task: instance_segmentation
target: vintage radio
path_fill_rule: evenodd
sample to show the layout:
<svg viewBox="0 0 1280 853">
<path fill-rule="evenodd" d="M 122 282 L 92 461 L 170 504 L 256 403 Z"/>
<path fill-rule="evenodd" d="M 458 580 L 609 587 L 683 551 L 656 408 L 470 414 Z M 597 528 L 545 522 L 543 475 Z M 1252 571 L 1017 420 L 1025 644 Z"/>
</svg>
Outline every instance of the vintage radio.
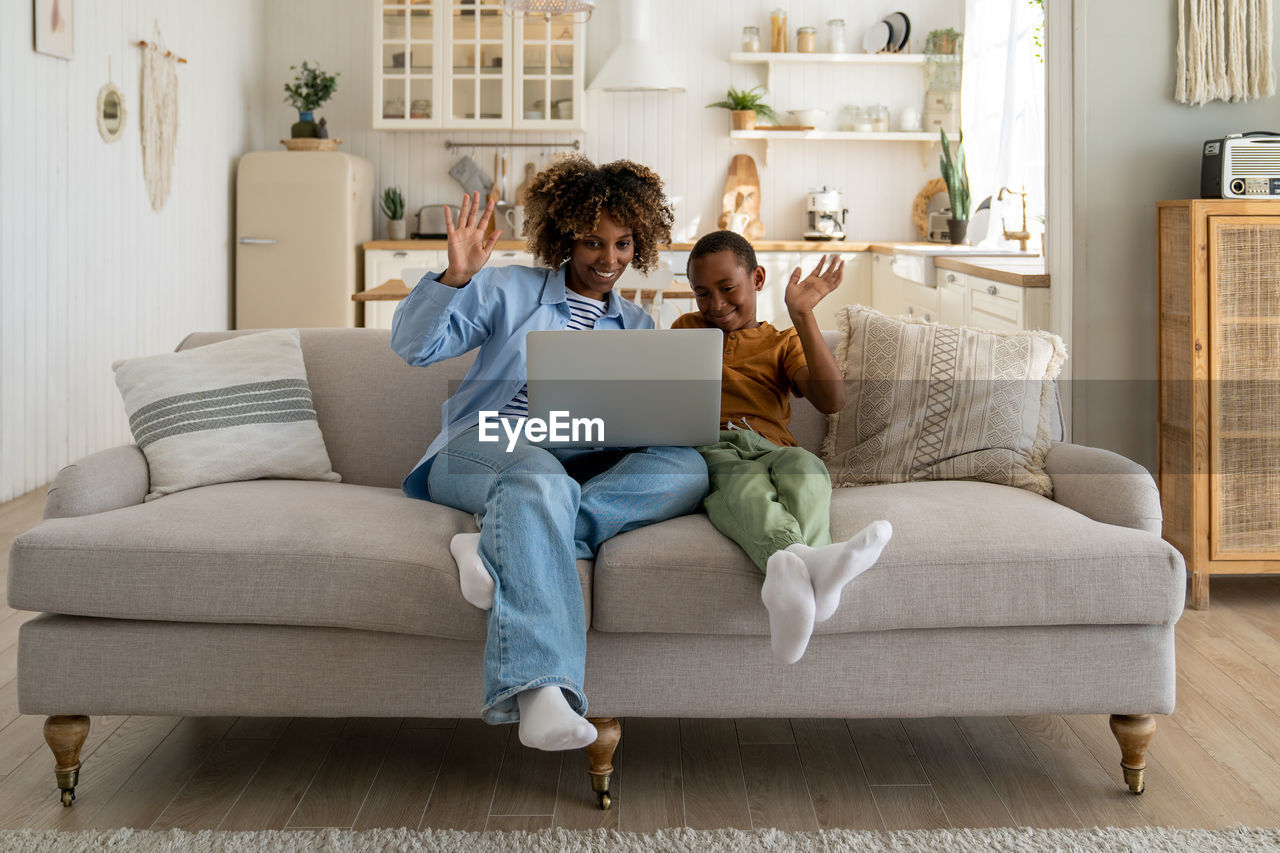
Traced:
<svg viewBox="0 0 1280 853">
<path fill-rule="evenodd" d="M 1205 141 L 1202 151 L 1201 198 L 1241 199 L 1246 198 L 1280 198 L 1280 133 L 1254 131 L 1242 134 L 1230 134 L 1221 139 Z"/>
</svg>

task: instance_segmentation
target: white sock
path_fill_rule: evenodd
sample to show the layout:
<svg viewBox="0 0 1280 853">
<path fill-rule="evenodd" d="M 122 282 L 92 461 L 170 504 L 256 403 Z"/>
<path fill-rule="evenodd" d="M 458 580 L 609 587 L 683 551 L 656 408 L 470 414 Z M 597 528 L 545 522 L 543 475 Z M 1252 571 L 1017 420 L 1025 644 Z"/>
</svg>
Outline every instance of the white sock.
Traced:
<svg viewBox="0 0 1280 853">
<path fill-rule="evenodd" d="M 480 533 L 458 533 L 451 539 L 450 550 L 458 568 L 461 590 L 465 600 L 480 609 L 487 610 L 492 608 L 495 583 L 481 559 L 478 552 Z"/>
<path fill-rule="evenodd" d="M 519 693 L 516 697 L 520 715 L 518 737 L 525 746 L 546 751 L 570 750 L 585 747 L 597 739 L 598 732 L 594 725 L 573 711 L 559 686 L 547 685 Z"/>
<path fill-rule="evenodd" d="M 772 649 L 776 659 L 788 664 L 796 662 L 803 656 L 813 631 L 815 608 L 813 589 L 806 566 L 798 556 L 785 549 L 772 554 L 766 564 L 766 574 L 761 598 L 769 613 Z"/>
<path fill-rule="evenodd" d="M 847 541 L 819 548 L 812 548 L 798 543 L 784 549 L 801 558 L 808 570 L 815 600 L 815 622 L 821 622 L 830 618 L 838 608 L 844 586 L 873 565 L 892 536 L 892 527 L 888 521 L 880 520 L 869 525 Z"/>
</svg>

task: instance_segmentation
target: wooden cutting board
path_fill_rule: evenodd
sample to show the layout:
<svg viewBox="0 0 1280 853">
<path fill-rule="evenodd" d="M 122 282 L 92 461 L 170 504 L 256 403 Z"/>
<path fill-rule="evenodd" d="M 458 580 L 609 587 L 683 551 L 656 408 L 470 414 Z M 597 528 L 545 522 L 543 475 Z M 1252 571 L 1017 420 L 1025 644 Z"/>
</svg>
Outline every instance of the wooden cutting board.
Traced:
<svg viewBox="0 0 1280 853">
<path fill-rule="evenodd" d="M 530 187 L 535 174 L 535 165 L 531 162 L 525 163 L 525 176 L 523 181 L 516 187 L 514 200 L 517 205 L 521 205 L 525 204 L 525 197 Z"/>
<path fill-rule="evenodd" d="M 746 215 L 746 225 L 740 231 L 749 240 L 758 240 L 764 236 L 764 227 L 759 218 L 761 202 L 760 182 L 755 162 L 751 156 L 739 153 L 732 158 L 727 175 L 722 203 L 722 213 L 717 222 L 717 228 L 726 229 L 740 215 Z"/>
</svg>

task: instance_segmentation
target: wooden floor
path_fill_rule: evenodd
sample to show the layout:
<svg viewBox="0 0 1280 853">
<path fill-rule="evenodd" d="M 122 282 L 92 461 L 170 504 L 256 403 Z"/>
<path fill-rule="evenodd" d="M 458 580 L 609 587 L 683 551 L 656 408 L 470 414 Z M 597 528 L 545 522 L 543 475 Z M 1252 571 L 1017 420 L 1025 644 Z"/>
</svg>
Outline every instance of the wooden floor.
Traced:
<svg viewBox="0 0 1280 853">
<path fill-rule="evenodd" d="M 28 615 L 0 605 L 0 828 L 170 828 L 427 827 L 481 830 L 608 827 L 641 832 L 669 826 L 800 829 L 843 827 L 883 829 L 1002 826 L 1280 826 L 1280 578 L 1215 579 L 1211 611 L 1186 613 L 1178 626 L 1178 710 L 1162 719 L 1148 755 L 1147 793 L 1132 797 L 1121 783 L 1118 750 L 1103 716 L 854 720 L 755 720 L 626 719 L 615 763 L 614 808 L 604 813 L 594 805 L 583 753 L 544 753 L 522 748 L 510 727 L 488 727 L 475 720 L 96 717 L 82 755 L 84 768 L 74 808 L 60 807 L 41 719 L 16 713 L 16 634 Z M 0 578 L 12 537 L 39 521 L 44 495 L 38 492 L 0 506 Z"/>
</svg>

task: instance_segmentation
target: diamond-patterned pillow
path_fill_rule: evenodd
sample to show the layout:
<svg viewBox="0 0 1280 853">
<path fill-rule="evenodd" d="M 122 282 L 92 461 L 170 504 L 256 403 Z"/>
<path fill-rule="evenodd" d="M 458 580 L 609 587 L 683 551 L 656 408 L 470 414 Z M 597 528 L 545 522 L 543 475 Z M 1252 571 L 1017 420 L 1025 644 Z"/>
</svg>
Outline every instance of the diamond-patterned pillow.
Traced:
<svg viewBox="0 0 1280 853">
<path fill-rule="evenodd" d="M 1053 384 L 1067 356 L 1061 339 L 1051 333 L 1035 331 L 1004 333 L 893 318 L 861 305 L 843 307 L 837 316 L 841 337 L 835 356 L 846 381 L 846 403 L 842 411 L 830 416 L 822 451 L 835 487 L 941 479 L 973 479 L 1024 488 L 1049 497 L 1053 486 L 1042 465 L 1049 446 L 1056 401 Z"/>
</svg>

